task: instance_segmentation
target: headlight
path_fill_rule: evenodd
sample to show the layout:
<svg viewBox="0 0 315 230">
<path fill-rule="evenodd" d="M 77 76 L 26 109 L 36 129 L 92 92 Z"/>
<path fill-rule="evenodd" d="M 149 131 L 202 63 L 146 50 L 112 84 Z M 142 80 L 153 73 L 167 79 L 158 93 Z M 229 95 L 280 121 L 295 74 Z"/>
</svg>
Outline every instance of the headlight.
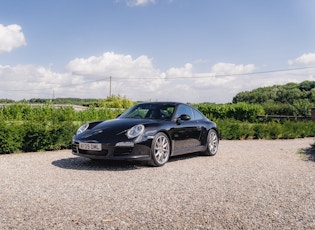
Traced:
<svg viewBox="0 0 315 230">
<path fill-rule="evenodd" d="M 144 125 L 139 124 L 141 125 L 136 125 L 131 128 L 127 131 L 127 136 L 129 139 L 134 138 L 140 135 L 144 132 Z"/>
<path fill-rule="evenodd" d="M 77 135 L 82 133 L 87 130 L 87 129 L 89 126 L 89 124 L 85 124 L 83 125 L 78 129 L 76 133 Z"/>
</svg>

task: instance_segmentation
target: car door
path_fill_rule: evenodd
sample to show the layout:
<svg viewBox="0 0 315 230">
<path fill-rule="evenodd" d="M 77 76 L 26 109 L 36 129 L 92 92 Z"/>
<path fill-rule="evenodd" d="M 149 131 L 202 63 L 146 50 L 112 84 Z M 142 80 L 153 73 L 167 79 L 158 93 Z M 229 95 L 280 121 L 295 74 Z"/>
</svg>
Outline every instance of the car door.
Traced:
<svg viewBox="0 0 315 230">
<path fill-rule="evenodd" d="M 192 108 L 186 105 L 179 105 L 179 106 L 176 111 L 176 118 L 177 118 L 175 127 L 172 131 L 172 136 L 173 144 L 174 152 L 173 150 L 174 155 L 176 155 L 192 151 L 192 149 L 196 148 L 201 145 L 200 139 L 202 128 L 199 123 L 199 122 L 194 119 L 194 115 L 193 110 Z M 189 115 L 190 119 L 187 119 Z M 187 115 L 185 116 L 182 115 Z"/>
</svg>

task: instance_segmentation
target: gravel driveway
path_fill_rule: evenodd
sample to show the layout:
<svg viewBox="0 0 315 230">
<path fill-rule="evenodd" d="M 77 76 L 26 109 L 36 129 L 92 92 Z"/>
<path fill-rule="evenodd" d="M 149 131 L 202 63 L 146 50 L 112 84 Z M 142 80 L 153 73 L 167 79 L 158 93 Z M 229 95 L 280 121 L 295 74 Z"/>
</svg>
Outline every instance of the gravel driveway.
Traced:
<svg viewBox="0 0 315 230">
<path fill-rule="evenodd" d="M 97 162 L 73 156 L 69 150 L 55 152 L 0 155 L 0 229 L 315 229 L 315 162 L 304 158 L 298 153 L 300 149 L 307 149 L 315 142 L 315 138 L 280 140 L 220 141 L 218 156 L 206 157 L 195 154 L 172 158 L 165 166 L 158 168 L 137 164 L 122 162 Z"/>
</svg>

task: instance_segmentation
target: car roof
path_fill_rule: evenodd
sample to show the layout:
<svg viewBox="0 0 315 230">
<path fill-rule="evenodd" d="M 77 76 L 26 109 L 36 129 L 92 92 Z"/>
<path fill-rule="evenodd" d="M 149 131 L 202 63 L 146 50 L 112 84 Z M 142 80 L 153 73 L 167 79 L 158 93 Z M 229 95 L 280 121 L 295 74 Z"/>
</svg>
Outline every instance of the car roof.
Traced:
<svg viewBox="0 0 315 230">
<path fill-rule="evenodd" d="M 162 101 L 160 102 L 157 101 L 153 102 L 142 102 L 137 104 L 169 104 L 174 105 L 185 104 L 185 103 L 170 101 Z"/>
</svg>

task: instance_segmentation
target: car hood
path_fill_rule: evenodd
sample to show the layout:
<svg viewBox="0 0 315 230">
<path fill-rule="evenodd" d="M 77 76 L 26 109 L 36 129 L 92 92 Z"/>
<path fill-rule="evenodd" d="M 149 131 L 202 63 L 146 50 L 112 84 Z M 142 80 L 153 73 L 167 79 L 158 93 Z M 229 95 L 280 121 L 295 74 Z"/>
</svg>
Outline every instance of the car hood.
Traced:
<svg viewBox="0 0 315 230">
<path fill-rule="evenodd" d="M 124 139 L 126 135 L 127 130 L 134 126 L 134 125 L 141 124 L 146 125 L 144 126 L 150 125 L 154 125 L 152 124 L 157 123 L 159 122 L 155 120 L 145 119 L 141 119 L 125 118 L 121 119 L 116 119 L 104 121 L 103 121 L 95 125 L 95 126 L 76 136 L 77 139 L 86 140 L 95 140 L 104 139 L 104 138 L 108 140 L 111 139 L 115 139 L 119 137 L 119 136 Z"/>
<path fill-rule="evenodd" d="M 103 130 L 110 129 L 118 131 L 123 131 L 128 129 L 138 124 L 145 124 L 149 122 L 147 120 L 139 119 L 125 118 L 127 119 L 116 119 L 104 121 L 95 126 L 94 128 Z"/>
</svg>

